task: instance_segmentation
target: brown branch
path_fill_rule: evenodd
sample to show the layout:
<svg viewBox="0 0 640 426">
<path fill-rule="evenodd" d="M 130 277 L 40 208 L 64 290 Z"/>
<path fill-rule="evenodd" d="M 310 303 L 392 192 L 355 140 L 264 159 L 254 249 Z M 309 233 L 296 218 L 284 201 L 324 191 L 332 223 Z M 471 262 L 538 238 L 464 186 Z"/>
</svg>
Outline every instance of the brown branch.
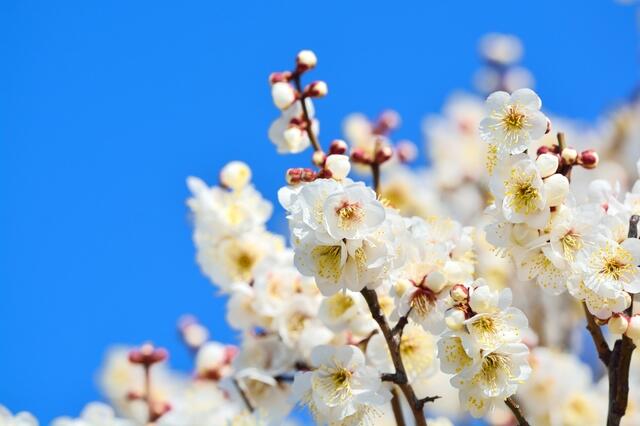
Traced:
<svg viewBox="0 0 640 426">
<path fill-rule="evenodd" d="M 400 397 L 395 386 L 391 391 L 392 394 L 391 405 L 395 420 L 397 426 L 406 426 L 405 420 L 402 411 L 401 403 L 399 398 Z"/>
<path fill-rule="evenodd" d="M 395 373 L 382 374 L 382 381 L 390 381 L 398 385 L 408 402 L 415 420 L 416 426 L 427 426 L 427 422 L 422 410 L 422 406 L 413 389 L 408 383 L 406 371 L 401 358 L 399 341 L 394 336 L 385 316 L 380 306 L 377 294 L 374 290 L 364 288 L 361 292 L 366 301 L 372 316 L 378 325 L 384 337 L 388 347 L 395 370 Z"/>
<path fill-rule="evenodd" d="M 510 409 L 517 421 L 519 426 L 530 426 L 528 422 L 521 411 L 519 405 L 512 397 L 505 398 L 505 403 L 509 409 Z"/>
<path fill-rule="evenodd" d="M 590 312 L 585 302 L 582 302 L 583 307 L 587 321 L 587 329 L 591 335 L 596 349 L 599 357 L 605 366 L 609 366 L 611 355 L 611 351 L 608 344 L 605 339 L 602 330 L 600 326 L 596 323 L 595 318 Z"/>
<path fill-rule="evenodd" d="M 408 323 L 408 318 L 412 309 L 412 307 L 410 307 L 408 312 L 404 315 L 400 317 L 398 321 L 392 330 L 392 335 L 399 335 L 400 340 L 402 336 L 402 332 Z"/>
<path fill-rule="evenodd" d="M 292 78 L 296 88 L 300 95 L 299 101 L 301 105 L 303 113 L 303 118 L 305 122 L 307 134 L 314 149 L 314 151 L 322 151 L 320 144 L 312 128 L 312 120 L 309 114 L 308 109 L 306 103 L 306 99 L 303 93 L 301 82 L 301 78 L 299 73 L 295 73 Z"/>
<path fill-rule="evenodd" d="M 373 188 L 378 196 L 380 192 L 380 164 L 374 162 L 371 166 L 372 174 L 372 182 Z"/>
</svg>

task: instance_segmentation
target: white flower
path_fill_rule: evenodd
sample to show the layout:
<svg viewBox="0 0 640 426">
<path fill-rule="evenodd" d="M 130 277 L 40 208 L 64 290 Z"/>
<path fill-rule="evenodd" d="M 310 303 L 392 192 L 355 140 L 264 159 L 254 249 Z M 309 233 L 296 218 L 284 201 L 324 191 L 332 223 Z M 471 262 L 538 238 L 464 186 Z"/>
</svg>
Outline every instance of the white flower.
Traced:
<svg viewBox="0 0 640 426">
<path fill-rule="evenodd" d="M 374 368 L 365 365 L 365 358 L 362 352 L 356 346 L 318 346 L 313 350 L 311 359 L 314 367 L 312 371 L 296 374 L 293 387 L 294 398 L 309 406 L 318 423 L 326 423 L 340 422 L 345 425 L 372 425 L 376 406 L 382 406 L 391 399 L 391 394 L 382 384 L 379 372 Z"/>
<path fill-rule="evenodd" d="M 585 253 L 580 256 L 576 262 L 576 266 L 582 274 L 585 286 L 603 297 L 614 297 L 619 290 L 634 293 L 640 292 L 640 249 L 640 240 L 633 238 L 625 239 L 620 245 L 615 240 L 603 239 Z"/>
<path fill-rule="evenodd" d="M 602 295 L 598 293 L 586 286 L 583 280 L 578 277 L 568 281 L 567 286 L 570 294 L 577 299 L 583 301 L 586 305 L 590 313 L 601 319 L 606 320 L 614 313 L 622 312 L 631 305 L 631 298 L 629 293 L 621 290 L 615 291 L 612 295 L 608 296 Z"/>
<path fill-rule="evenodd" d="M 410 322 L 404 329 L 400 341 L 400 353 L 408 378 L 411 383 L 428 377 L 434 372 L 437 367 L 436 356 L 436 342 L 434 336 L 423 329 L 417 324 Z M 390 372 L 394 369 L 393 365 L 386 341 L 382 335 L 378 333 L 371 337 L 367 345 L 366 352 L 367 358 L 379 371 Z"/>
<path fill-rule="evenodd" d="M 301 102 L 295 102 L 286 109 L 282 111 L 282 115 L 271 124 L 268 133 L 269 139 L 276 145 L 278 153 L 291 153 L 293 154 L 301 152 L 308 148 L 311 142 L 308 135 L 307 131 L 302 129 L 295 124 L 292 124 L 292 120 L 296 121 L 301 119 L 303 111 L 302 110 Z M 310 98 L 306 98 L 305 101 L 312 123 L 311 129 L 315 135 L 319 135 L 319 123 L 317 119 L 313 118 L 314 114 L 313 104 Z"/>
<path fill-rule="evenodd" d="M 492 177 L 492 191 L 496 199 L 496 205 L 501 207 L 502 214 L 507 221 L 514 223 L 526 223 L 535 228 L 544 228 L 550 216 L 550 211 L 546 191 L 546 186 L 534 162 L 524 155 L 518 155 L 510 158 L 501 170 Z"/>
<path fill-rule="evenodd" d="M 486 285 L 481 285 L 470 290 L 470 298 L 469 305 L 475 314 L 464 323 L 472 340 L 463 342 L 470 345 L 468 350 L 477 348 L 486 352 L 490 352 L 507 343 L 515 343 L 521 341 L 524 332 L 529 325 L 526 316 L 518 309 L 510 306 L 512 297 L 510 288 L 499 291 L 493 291 Z"/>
<path fill-rule="evenodd" d="M 242 189 L 251 181 L 251 170 L 246 163 L 239 161 L 233 161 L 226 164 L 222 169 L 220 173 L 220 181 L 222 185 L 237 191 Z"/>
<path fill-rule="evenodd" d="M 523 47 L 521 41 L 515 36 L 507 34 L 490 33 L 483 36 L 480 42 L 480 50 L 483 56 L 489 61 L 507 65 L 518 61 L 522 57 Z"/>
<path fill-rule="evenodd" d="M 211 379 L 218 380 L 230 374 L 232 370 L 231 363 L 237 352 L 237 348 L 233 346 L 228 346 L 215 342 L 210 341 L 201 346 L 196 354 L 195 365 L 196 374 L 200 377 Z"/>
<path fill-rule="evenodd" d="M 194 239 L 197 244 L 199 240 L 217 240 L 230 235 L 236 235 L 258 229 L 263 229 L 266 222 L 270 217 L 272 212 L 272 204 L 266 200 L 251 186 L 243 186 L 239 190 L 229 191 L 217 186 L 209 187 L 200 179 L 195 177 L 189 177 L 186 182 L 193 196 L 186 201 L 193 214 L 194 224 Z"/>
<path fill-rule="evenodd" d="M 354 240 L 366 237 L 382 224 L 385 218 L 385 208 L 377 199 L 374 191 L 360 182 L 346 185 L 343 189 L 333 193 L 326 199 L 323 209 L 327 232 L 333 238 L 337 240 L 348 239 Z"/>
<path fill-rule="evenodd" d="M 348 176 L 351 169 L 351 165 L 348 156 L 345 155 L 333 154 L 326 158 L 325 166 L 331 173 L 331 177 L 337 180 L 341 180 Z"/>
<path fill-rule="evenodd" d="M 521 343 L 509 343 L 501 346 L 495 350 L 477 359 L 470 366 L 454 376 L 451 380 L 452 385 L 460 390 L 459 397 L 461 405 L 475 417 L 482 417 L 496 404 L 502 404 L 505 398 L 515 394 L 518 385 L 526 380 L 530 374 L 531 370 L 527 360 L 529 353 L 527 346 Z"/>
<path fill-rule="evenodd" d="M 302 354 L 305 358 L 309 356 L 313 347 L 330 342 L 334 335 L 329 329 L 325 327 L 317 317 L 318 313 L 318 306 L 317 299 L 313 299 L 305 295 L 297 294 L 289 299 L 286 307 L 275 319 L 275 328 L 285 344 L 297 352 Z"/>
<path fill-rule="evenodd" d="M 487 98 L 486 103 L 487 117 L 480 122 L 480 135 L 485 142 L 496 145 L 499 158 L 510 154 L 521 154 L 528 148 L 531 141 L 539 139 L 545 134 L 547 127 L 547 118 L 540 112 L 541 102 L 540 98 L 531 89 L 518 89 L 510 95 L 506 92 L 501 91 L 495 92 Z"/>
<path fill-rule="evenodd" d="M 284 110 L 290 107 L 292 103 L 296 101 L 296 94 L 294 89 L 289 82 L 277 82 L 272 85 L 272 92 L 271 92 L 274 103 L 278 109 Z"/>
<path fill-rule="evenodd" d="M 27 412 L 20 412 L 14 415 L 4 406 L 0 404 L 0 425 L 5 426 L 38 426 L 39 424 L 38 420 L 31 414 Z"/>
<path fill-rule="evenodd" d="M 323 298 L 318 313 L 319 319 L 331 330 L 338 332 L 347 330 L 357 335 L 365 335 L 375 329 L 376 325 L 370 316 L 368 308 L 363 297 L 358 293 L 346 290 L 338 292 L 329 297 Z"/>
<path fill-rule="evenodd" d="M 93 402 L 86 405 L 79 418 L 75 419 L 68 417 L 60 417 L 53 420 L 51 426 L 135 426 L 134 422 L 130 420 L 117 418 L 113 409 L 109 406 L 103 403 L 97 402 Z M 14 426 L 12 424 L 7 425 L 0 423 L 4 426 Z M 21 426 L 20 424 L 16 424 L 15 426 Z"/>
</svg>

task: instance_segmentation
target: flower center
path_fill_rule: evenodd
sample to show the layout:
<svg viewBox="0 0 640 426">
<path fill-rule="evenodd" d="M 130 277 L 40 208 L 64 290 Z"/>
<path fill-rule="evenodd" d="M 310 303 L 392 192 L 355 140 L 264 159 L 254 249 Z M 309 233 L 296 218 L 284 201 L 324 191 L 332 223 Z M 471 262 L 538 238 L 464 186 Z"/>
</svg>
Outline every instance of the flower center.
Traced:
<svg viewBox="0 0 640 426">
<path fill-rule="evenodd" d="M 509 205 L 518 213 L 530 214 L 538 210 L 538 201 L 540 197 L 539 190 L 533 185 L 534 175 L 523 172 L 516 169 L 513 169 L 510 174 L 510 178 L 505 182 L 506 190 L 506 194 L 509 198 Z"/>
<path fill-rule="evenodd" d="M 328 302 L 329 306 L 329 311 L 332 317 L 336 318 L 341 316 L 354 305 L 353 299 L 349 296 L 341 292 L 339 292 L 329 298 Z"/>
<path fill-rule="evenodd" d="M 571 230 L 560 239 L 560 242 L 562 246 L 565 257 L 567 260 L 572 261 L 574 260 L 576 252 L 582 247 L 582 240 L 580 235 Z"/>
<path fill-rule="evenodd" d="M 335 210 L 338 217 L 338 226 L 342 229 L 350 229 L 354 226 L 362 222 L 364 218 L 364 212 L 360 204 L 361 203 L 351 203 L 347 201 L 343 201 Z"/>
<path fill-rule="evenodd" d="M 517 106 L 512 105 L 507 108 L 503 117 L 502 122 L 507 131 L 514 132 L 518 131 L 523 129 L 526 123 L 526 115 L 519 110 Z"/>
<path fill-rule="evenodd" d="M 418 315 L 422 316 L 426 316 L 431 310 L 437 299 L 437 295 L 430 289 L 425 287 L 418 287 L 411 296 L 410 302 L 410 306 L 415 310 Z"/>
<path fill-rule="evenodd" d="M 341 246 L 317 246 L 312 250 L 311 255 L 315 263 L 317 272 L 320 277 L 336 282 L 338 281 L 341 275 Z"/>
</svg>

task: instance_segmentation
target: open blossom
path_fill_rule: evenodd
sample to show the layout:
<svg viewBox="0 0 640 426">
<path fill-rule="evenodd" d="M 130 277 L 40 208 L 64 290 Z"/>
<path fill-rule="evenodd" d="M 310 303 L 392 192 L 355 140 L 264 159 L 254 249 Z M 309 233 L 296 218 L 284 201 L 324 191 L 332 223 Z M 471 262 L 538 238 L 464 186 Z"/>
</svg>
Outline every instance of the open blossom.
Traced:
<svg viewBox="0 0 640 426">
<path fill-rule="evenodd" d="M 531 142 L 540 138 L 544 135 L 547 129 L 547 119 L 540 110 L 542 104 L 540 99 L 531 89 L 519 89 L 511 94 L 501 91 L 495 92 L 487 98 L 486 103 L 487 117 L 480 122 L 480 135 L 484 141 L 495 146 L 499 157 L 523 153 L 529 146 Z"/>
<path fill-rule="evenodd" d="M 296 374 L 293 386 L 294 397 L 309 407 L 317 422 L 322 423 L 349 425 L 372 425 L 378 408 L 388 402 L 391 398 L 390 392 L 382 385 L 379 372 L 374 368 L 366 365 L 364 355 L 356 346 L 316 346 L 311 355 L 311 360 L 314 367 L 311 371 Z"/>
<path fill-rule="evenodd" d="M 295 246 L 295 265 L 302 274 L 314 277 L 321 292 L 328 296 L 342 289 L 358 291 L 368 285 L 379 285 L 381 275 L 387 268 L 390 256 L 389 239 L 384 235 L 388 231 L 384 225 L 387 217 L 387 211 L 377 199 L 374 192 L 363 184 L 346 181 L 339 183 L 332 179 L 320 179 L 295 189 L 283 188 L 279 194 L 279 199 L 288 212 L 289 223 Z"/>
<path fill-rule="evenodd" d="M 469 344 L 469 351 L 478 349 L 489 353 L 505 343 L 515 343 L 522 340 L 524 330 L 529 326 L 526 316 L 518 309 L 511 306 L 512 297 L 510 288 L 499 291 L 492 290 L 482 282 L 476 282 L 477 287 L 472 287 L 469 292 L 469 306 L 475 314 L 465 321 L 465 327 L 472 339 L 465 339 L 465 344 Z"/>
<path fill-rule="evenodd" d="M 311 142 L 307 130 L 301 127 L 303 110 L 301 102 L 296 101 L 282 111 L 282 115 L 272 123 L 268 131 L 269 139 L 273 142 L 277 149 L 278 153 L 289 153 L 293 154 L 301 152 L 308 148 Z M 312 121 L 312 130 L 317 136 L 319 132 L 319 124 L 318 120 L 314 118 L 314 108 L 311 99 L 307 98 L 304 100 L 308 112 Z"/>
<path fill-rule="evenodd" d="M 38 426 L 39 424 L 36 418 L 31 414 L 27 412 L 20 412 L 14 415 L 7 408 L 0 404 L 0 425 L 5 426 Z"/>
<path fill-rule="evenodd" d="M 52 426 L 134 426 L 135 423 L 127 419 L 117 418 L 113 408 L 103 403 L 95 402 L 88 404 L 83 410 L 79 418 L 75 419 L 70 417 L 59 417 L 52 422 Z M 20 423 L 15 426 L 22 426 Z M 10 424 L 6 426 L 14 426 Z M 6 424 L 0 423 L 4 426 Z"/>
</svg>

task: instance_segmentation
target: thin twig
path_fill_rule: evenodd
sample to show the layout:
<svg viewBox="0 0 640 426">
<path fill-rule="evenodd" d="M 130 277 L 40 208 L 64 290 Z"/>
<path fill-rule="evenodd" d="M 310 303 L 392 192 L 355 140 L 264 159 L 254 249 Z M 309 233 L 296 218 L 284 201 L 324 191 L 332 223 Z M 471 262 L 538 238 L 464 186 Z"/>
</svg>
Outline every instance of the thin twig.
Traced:
<svg viewBox="0 0 640 426">
<path fill-rule="evenodd" d="M 372 176 L 372 183 L 374 191 L 379 195 L 380 191 L 380 165 L 376 163 L 372 163 L 374 164 L 371 164 Z"/>
<path fill-rule="evenodd" d="M 518 404 L 512 397 L 505 398 L 505 403 L 509 409 L 510 409 L 517 421 L 519 426 L 530 426 L 528 422 L 522 413 Z"/>
<path fill-rule="evenodd" d="M 391 405 L 395 420 L 397 426 L 406 426 L 405 420 L 403 414 L 399 395 L 396 388 L 394 386 L 391 391 L 392 394 Z"/>
<path fill-rule="evenodd" d="M 412 306 L 407 313 L 401 317 L 399 319 L 395 326 L 393 327 L 392 331 L 392 335 L 399 335 L 400 340 L 402 336 L 402 332 L 408 323 L 408 318 L 410 313 L 412 309 Z"/>
<path fill-rule="evenodd" d="M 302 108 L 304 121 L 305 121 L 306 129 L 307 134 L 314 149 L 314 151 L 322 151 L 320 144 L 312 128 L 313 123 L 308 111 L 306 103 L 306 99 L 303 95 L 303 90 L 302 88 L 300 74 L 296 73 L 293 77 L 294 84 L 301 97 L 299 100 Z"/>
<path fill-rule="evenodd" d="M 611 351 L 607 342 L 604 336 L 601 328 L 596 322 L 594 316 L 590 312 L 585 302 L 582 302 L 583 307 L 587 321 L 587 329 L 591 335 L 596 349 L 599 357 L 605 366 L 609 366 L 611 355 Z"/>
<path fill-rule="evenodd" d="M 408 402 L 415 420 L 416 426 L 427 426 L 427 422 L 423 412 L 422 407 L 411 385 L 409 385 L 407 376 L 400 353 L 399 342 L 393 335 L 386 318 L 383 313 L 375 290 L 364 288 L 361 292 L 366 301 L 372 316 L 378 325 L 386 341 L 393 364 L 396 371 L 393 373 L 382 374 L 382 381 L 390 381 L 398 385 Z"/>
</svg>

